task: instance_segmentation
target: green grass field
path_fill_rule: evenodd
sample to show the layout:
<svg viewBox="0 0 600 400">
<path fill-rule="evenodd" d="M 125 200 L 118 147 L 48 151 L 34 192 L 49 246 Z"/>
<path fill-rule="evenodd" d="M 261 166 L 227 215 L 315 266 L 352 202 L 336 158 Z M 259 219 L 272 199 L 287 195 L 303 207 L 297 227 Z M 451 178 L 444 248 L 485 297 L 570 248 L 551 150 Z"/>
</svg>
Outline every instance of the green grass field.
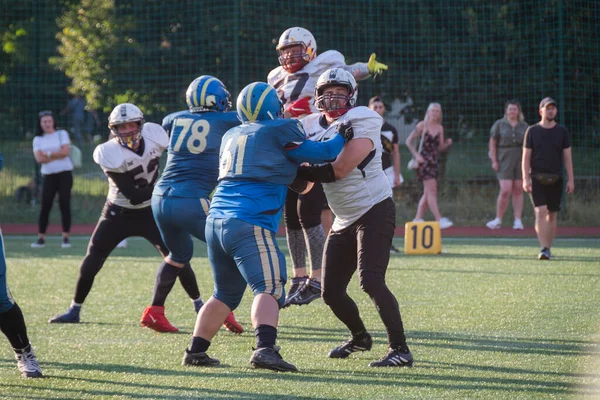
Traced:
<svg viewBox="0 0 600 400">
<path fill-rule="evenodd" d="M 236 315 L 248 331 L 238 337 L 221 330 L 208 352 L 223 362 L 218 368 L 188 368 L 180 366 L 182 355 L 189 342 L 195 319 L 193 307 L 178 284 L 167 301 L 167 316 L 183 331 L 179 334 L 159 334 L 138 325 L 141 312 L 149 302 L 159 257 L 147 242 L 133 238 L 126 249 L 116 249 L 103 268 L 83 308 L 81 325 L 48 325 L 47 319 L 66 309 L 72 297 L 79 265 L 88 240 L 75 237 L 73 249 L 60 249 L 58 237 L 49 239 L 46 249 L 33 250 L 28 247 L 33 237 L 7 237 L 8 283 L 24 312 L 30 336 L 47 379 L 27 380 L 20 378 L 7 340 L 0 347 L 0 399 L 175 399 L 190 398 L 213 399 L 465 399 L 513 399 L 536 398 L 579 399 L 600 397 L 600 239 L 556 240 L 553 261 L 537 262 L 537 241 L 530 239 L 444 239 L 444 254 L 436 256 L 416 256 L 392 255 L 387 281 L 400 302 L 407 335 L 416 362 L 413 368 L 372 369 L 366 365 L 386 352 L 385 330 L 372 304 L 354 279 L 349 287 L 375 340 L 372 352 L 356 354 L 345 360 L 329 360 L 326 353 L 348 335 L 345 329 L 322 302 L 282 310 L 278 342 L 282 347 L 282 355 L 301 370 L 293 374 L 251 369 L 248 363 L 254 339 L 248 316 L 252 297 L 248 291 Z M 193 265 L 205 300 L 212 291 L 212 279 L 203 243 L 197 242 Z"/>
</svg>

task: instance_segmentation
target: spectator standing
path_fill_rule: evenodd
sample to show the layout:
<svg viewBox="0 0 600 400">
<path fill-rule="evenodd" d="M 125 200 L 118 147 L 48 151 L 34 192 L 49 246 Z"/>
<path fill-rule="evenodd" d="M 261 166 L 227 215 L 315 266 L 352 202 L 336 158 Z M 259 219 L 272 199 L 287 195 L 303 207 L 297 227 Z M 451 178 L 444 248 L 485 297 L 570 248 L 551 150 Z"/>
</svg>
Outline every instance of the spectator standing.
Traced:
<svg viewBox="0 0 600 400">
<path fill-rule="evenodd" d="M 400 170 L 401 166 L 401 161 L 398 142 L 399 138 L 398 133 L 396 128 L 384 119 L 383 125 L 381 129 L 381 135 L 382 153 L 381 157 L 382 163 L 382 167 L 393 189 L 399 186 L 404 181 Z M 385 105 L 379 96 L 371 97 L 368 105 L 370 109 L 377 112 L 383 119 L 386 110 Z M 401 252 L 392 244 L 390 248 L 390 252 L 395 253 Z"/>
<path fill-rule="evenodd" d="M 541 248 L 538 258 L 540 260 L 548 260 L 552 259 L 551 250 L 552 243 L 556 233 L 557 225 L 556 214 L 560 210 L 563 188 L 563 166 L 567 172 L 566 194 L 572 194 L 575 190 L 570 137 L 567 129 L 555 121 L 557 113 L 556 102 L 549 96 L 540 101 L 539 110 L 541 121 L 526 130 L 522 163 L 523 185 L 524 191 L 530 193 L 535 212 L 535 229 Z"/>
<path fill-rule="evenodd" d="M 70 248 L 69 234 L 71 225 L 71 191 L 73 183 L 73 164 L 70 158 L 70 140 L 69 135 L 64 129 L 57 130 L 56 123 L 51 111 L 43 111 L 39 113 L 38 126 L 38 133 L 33 142 L 33 150 L 36 163 L 41 164 L 42 184 L 41 207 L 38 223 L 38 239 L 31 244 L 31 248 L 40 248 L 45 246 L 45 239 L 50 213 L 56 194 L 58 194 L 62 226 L 62 248 Z"/>
<path fill-rule="evenodd" d="M 448 149 L 452 144 L 452 138 L 444 139 L 444 129 L 442 125 L 442 109 L 440 103 L 430 103 L 427 109 L 425 117 L 423 121 L 419 122 L 406 140 L 406 145 L 419 165 L 417 171 L 418 178 L 423 184 L 424 192 L 419 202 L 414 220 L 414 222 L 422 222 L 428 206 L 434 216 L 435 220 L 439 222 L 441 229 L 449 228 L 453 225 L 452 221 L 445 217 L 442 217 L 439 210 L 437 201 L 438 175 L 438 161 L 439 153 Z M 423 143 L 420 153 L 413 143 L 418 136 Z"/>
<path fill-rule="evenodd" d="M 83 135 L 86 134 L 85 112 L 86 103 L 84 97 L 79 94 L 75 94 L 71 100 L 69 100 L 66 106 L 59 114 L 62 115 L 69 113 L 72 132 L 80 147 L 83 147 Z M 91 143 L 91 138 L 89 140 Z"/>
<path fill-rule="evenodd" d="M 503 217 L 507 209 L 509 201 L 512 194 L 512 203 L 514 218 L 513 229 L 520 230 L 524 228 L 522 223 L 523 201 L 523 184 L 521 166 L 523 140 L 527 126 L 519 102 L 513 100 L 506 102 L 504 117 L 496 121 L 491 128 L 489 143 L 489 156 L 493 170 L 497 173 L 500 189 L 496 205 L 496 217 L 485 225 L 491 229 L 497 229 L 501 227 Z"/>
</svg>

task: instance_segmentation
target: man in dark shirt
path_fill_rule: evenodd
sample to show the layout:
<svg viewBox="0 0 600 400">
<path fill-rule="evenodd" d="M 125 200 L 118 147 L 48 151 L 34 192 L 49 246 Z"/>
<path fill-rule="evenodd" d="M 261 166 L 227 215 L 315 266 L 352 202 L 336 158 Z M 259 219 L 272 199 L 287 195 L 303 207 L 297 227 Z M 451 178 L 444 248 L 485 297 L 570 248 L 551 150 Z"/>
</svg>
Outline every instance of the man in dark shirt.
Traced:
<svg viewBox="0 0 600 400">
<path fill-rule="evenodd" d="M 392 189 L 400 186 L 403 181 L 402 175 L 400 171 L 400 164 L 401 166 L 399 147 L 399 136 L 396 128 L 388 122 L 384 120 L 381 130 L 382 153 L 381 157 L 383 169 L 391 185 Z M 379 95 L 371 98 L 368 104 L 369 108 L 377 112 L 382 118 L 387 110 Z M 391 253 L 398 253 L 400 252 L 392 243 L 390 250 Z"/>
<path fill-rule="evenodd" d="M 566 170 L 567 176 L 566 192 L 570 194 L 574 192 L 574 177 L 572 161 L 571 146 L 568 130 L 563 126 L 556 123 L 555 119 L 557 114 L 556 102 L 551 97 L 546 97 L 540 102 L 539 111 L 542 120 L 537 124 L 529 127 L 525 135 L 522 164 L 523 184 L 524 191 L 530 193 L 535 211 L 535 229 L 542 249 L 538 256 L 539 261 L 552 259 L 550 249 L 556 233 L 556 214 L 560 209 L 563 187 L 563 165 Z"/>
</svg>

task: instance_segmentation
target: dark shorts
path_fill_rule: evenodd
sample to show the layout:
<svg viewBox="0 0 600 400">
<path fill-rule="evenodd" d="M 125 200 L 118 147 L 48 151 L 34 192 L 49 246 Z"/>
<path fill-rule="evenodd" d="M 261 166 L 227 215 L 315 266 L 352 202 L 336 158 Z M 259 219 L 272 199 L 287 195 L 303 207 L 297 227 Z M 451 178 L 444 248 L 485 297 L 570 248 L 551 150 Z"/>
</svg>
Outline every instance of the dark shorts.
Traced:
<svg viewBox="0 0 600 400">
<path fill-rule="evenodd" d="M 563 190 L 563 179 L 561 178 L 551 185 L 544 185 L 532 176 L 532 188 L 531 197 L 534 207 L 547 206 L 548 211 L 556 212 L 560 211 L 560 207 Z"/>
<path fill-rule="evenodd" d="M 328 209 L 327 200 L 322 187 L 321 183 L 315 183 L 313 187 L 308 193 L 301 195 L 291 190 L 288 190 L 284 210 L 284 219 L 286 228 L 295 230 L 308 229 L 321 225 L 321 212 Z"/>
</svg>

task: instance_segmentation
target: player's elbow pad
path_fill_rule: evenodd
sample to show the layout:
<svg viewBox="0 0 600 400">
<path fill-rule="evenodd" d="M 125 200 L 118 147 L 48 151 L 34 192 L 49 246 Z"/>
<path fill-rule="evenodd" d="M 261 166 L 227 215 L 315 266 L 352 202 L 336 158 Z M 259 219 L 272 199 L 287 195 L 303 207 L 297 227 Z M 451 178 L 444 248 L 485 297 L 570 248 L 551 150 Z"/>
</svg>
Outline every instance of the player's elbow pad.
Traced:
<svg viewBox="0 0 600 400">
<path fill-rule="evenodd" d="M 332 164 L 328 163 L 323 165 L 317 166 L 302 166 L 298 168 L 296 179 L 304 180 L 312 182 L 316 182 L 329 183 L 336 181 L 335 174 Z"/>
</svg>

